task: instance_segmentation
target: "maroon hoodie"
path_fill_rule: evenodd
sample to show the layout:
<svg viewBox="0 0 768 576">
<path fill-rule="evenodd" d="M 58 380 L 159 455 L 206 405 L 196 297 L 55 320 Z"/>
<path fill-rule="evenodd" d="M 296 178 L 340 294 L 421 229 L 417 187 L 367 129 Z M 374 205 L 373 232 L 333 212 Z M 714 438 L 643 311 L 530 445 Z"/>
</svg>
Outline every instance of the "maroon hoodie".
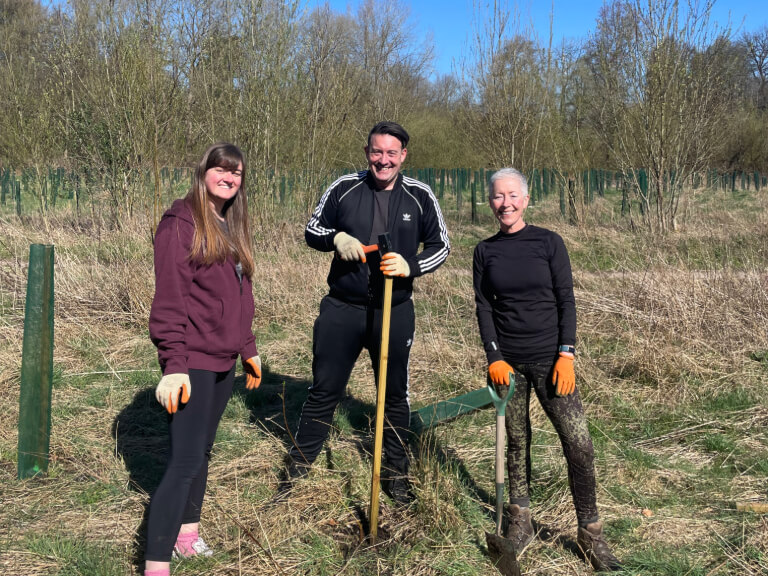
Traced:
<svg viewBox="0 0 768 576">
<path fill-rule="evenodd" d="M 159 361 L 163 374 L 188 373 L 188 369 L 201 369 L 220 372 L 229 371 L 239 354 L 244 361 L 258 354 L 251 328 L 254 316 L 254 303 L 251 281 L 244 275 L 240 281 L 236 269 L 236 263 L 230 255 L 225 262 L 205 266 L 189 258 L 194 231 L 194 223 L 191 211 L 183 199 L 177 199 L 163 216 L 156 232 L 154 245 L 155 293 L 149 319 L 149 329 L 152 342 L 157 346 Z"/>
</svg>

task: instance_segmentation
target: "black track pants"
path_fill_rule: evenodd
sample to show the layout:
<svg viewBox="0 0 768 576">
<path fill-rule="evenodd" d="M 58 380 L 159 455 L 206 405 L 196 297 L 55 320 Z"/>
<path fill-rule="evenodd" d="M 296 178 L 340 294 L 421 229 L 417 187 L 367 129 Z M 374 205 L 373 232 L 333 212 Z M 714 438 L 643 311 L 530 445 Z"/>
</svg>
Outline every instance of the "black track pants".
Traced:
<svg viewBox="0 0 768 576">
<path fill-rule="evenodd" d="M 185 405 L 180 405 L 179 410 L 169 418 L 170 453 L 166 471 L 151 500 L 149 511 L 146 560 L 162 562 L 170 561 L 174 545 L 181 525 L 199 522 L 208 473 L 208 463 L 217 428 L 233 389 L 235 365 L 229 371 L 220 373 L 202 370 L 189 370 L 191 388 L 190 401 Z"/>
<path fill-rule="evenodd" d="M 528 502 L 531 473 L 531 458 L 530 453 L 531 431 L 529 410 L 530 394 L 532 388 L 545 412 L 552 423 L 560 439 L 567 465 L 569 483 L 579 523 L 583 525 L 598 520 L 596 501 L 596 485 L 594 465 L 594 450 L 578 389 L 568 396 L 558 397 L 555 393 L 555 385 L 551 382 L 552 364 L 529 364 L 511 363 L 516 373 L 516 389 L 506 409 L 506 427 L 508 439 L 507 452 L 507 463 L 511 502 L 524 505 Z"/>
<path fill-rule="evenodd" d="M 296 444 L 290 451 L 291 457 L 299 463 L 313 464 L 327 438 L 336 406 L 343 396 L 352 369 L 362 349 L 367 348 L 377 379 L 381 329 L 382 310 L 349 304 L 326 295 L 321 302 L 319 315 L 315 322 L 313 336 L 313 383 L 309 390 L 309 395 L 303 407 L 298 430 L 295 436 Z M 407 447 L 410 418 L 408 365 L 415 324 L 413 301 L 409 300 L 392 308 L 391 318 L 385 406 L 385 420 L 383 438 L 383 451 L 390 463 L 402 462 L 407 468 Z"/>
</svg>

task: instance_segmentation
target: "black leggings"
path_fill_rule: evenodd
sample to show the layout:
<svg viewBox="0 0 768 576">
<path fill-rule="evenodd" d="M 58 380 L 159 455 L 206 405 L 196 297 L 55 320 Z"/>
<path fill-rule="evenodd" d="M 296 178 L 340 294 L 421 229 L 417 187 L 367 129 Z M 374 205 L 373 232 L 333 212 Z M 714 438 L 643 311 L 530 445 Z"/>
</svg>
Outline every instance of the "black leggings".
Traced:
<svg viewBox="0 0 768 576">
<path fill-rule="evenodd" d="M 227 372 L 217 372 L 189 369 L 191 388 L 190 400 L 186 405 L 182 404 L 174 415 L 169 416 L 169 428 L 170 450 L 166 471 L 151 500 L 149 511 L 147 544 L 145 559 L 151 561 L 170 562 L 173 548 L 181 525 L 199 522 L 208 474 L 208 463 L 217 428 L 233 389 L 235 365 Z"/>
<path fill-rule="evenodd" d="M 598 520 L 596 501 L 596 485 L 594 465 L 594 450 L 578 389 L 568 396 L 558 397 L 555 393 L 555 385 L 551 382 L 552 363 L 535 363 L 529 364 L 511 363 L 516 373 L 516 389 L 506 409 L 507 451 L 507 464 L 511 503 L 529 506 L 529 488 L 531 476 L 531 458 L 530 453 L 531 431 L 529 408 L 531 387 L 535 392 L 541 405 L 554 427 L 560 439 L 567 465 L 569 483 L 579 524 L 584 525 Z"/>
</svg>

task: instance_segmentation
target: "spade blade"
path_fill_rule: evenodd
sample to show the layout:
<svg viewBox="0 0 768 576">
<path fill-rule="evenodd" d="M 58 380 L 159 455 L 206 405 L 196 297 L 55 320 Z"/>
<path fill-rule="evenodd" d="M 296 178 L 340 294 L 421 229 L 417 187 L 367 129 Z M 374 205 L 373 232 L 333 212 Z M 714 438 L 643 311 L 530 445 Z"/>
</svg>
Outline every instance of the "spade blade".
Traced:
<svg viewBox="0 0 768 576">
<path fill-rule="evenodd" d="M 516 552 L 512 542 L 504 537 L 491 533 L 486 533 L 486 539 L 489 555 L 496 567 L 503 576 L 521 576 L 519 564 L 516 557 Z"/>
</svg>

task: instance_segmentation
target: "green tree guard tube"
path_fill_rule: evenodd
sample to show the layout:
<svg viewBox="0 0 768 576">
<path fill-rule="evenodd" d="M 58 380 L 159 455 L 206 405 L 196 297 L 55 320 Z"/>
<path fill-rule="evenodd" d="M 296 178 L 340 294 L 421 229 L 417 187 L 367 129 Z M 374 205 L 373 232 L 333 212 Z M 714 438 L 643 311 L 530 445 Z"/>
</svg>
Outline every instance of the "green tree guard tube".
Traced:
<svg viewBox="0 0 768 576">
<path fill-rule="evenodd" d="M 23 340 L 18 433 L 18 478 L 23 479 L 48 470 L 51 421 L 51 410 L 53 367 L 54 274 L 54 245 L 32 244 L 30 251 Z"/>
</svg>

